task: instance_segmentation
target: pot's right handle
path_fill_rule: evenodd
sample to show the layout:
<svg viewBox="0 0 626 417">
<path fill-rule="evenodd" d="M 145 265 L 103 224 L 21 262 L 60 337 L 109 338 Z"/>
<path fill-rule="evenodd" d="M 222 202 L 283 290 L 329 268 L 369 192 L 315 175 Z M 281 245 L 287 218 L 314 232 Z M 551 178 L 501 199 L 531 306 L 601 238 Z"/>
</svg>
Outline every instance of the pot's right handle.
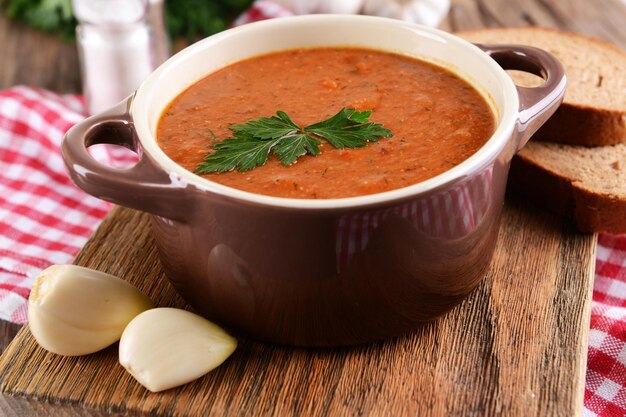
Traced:
<svg viewBox="0 0 626 417">
<path fill-rule="evenodd" d="M 489 55 L 504 69 L 518 70 L 531 73 L 543 78 L 545 82 L 540 86 L 531 88 L 516 86 L 519 97 L 518 133 L 519 141 L 517 149 L 521 149 L 535 132 L 539 129 L 556 110 L 562 102 L 567 83 L 565 70 L 562 64 L 551 54 L 541 49 L 523 45 L 495 44 L 475 44 Z"/>
</svg>

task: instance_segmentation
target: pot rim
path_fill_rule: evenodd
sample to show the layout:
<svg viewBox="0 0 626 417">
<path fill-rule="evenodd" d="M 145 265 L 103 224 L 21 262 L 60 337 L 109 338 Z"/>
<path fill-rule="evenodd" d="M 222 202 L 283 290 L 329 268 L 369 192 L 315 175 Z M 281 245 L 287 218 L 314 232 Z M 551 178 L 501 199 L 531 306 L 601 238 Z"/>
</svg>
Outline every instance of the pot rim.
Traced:
<svg viewBox="0 0 626 417">
<path fill-rule="evenodd" d="M 173 184 L 183 187 L 190 185 L 202 190 L 249 203 L 278 207 L 309 209 L 347 208 L 368 206 L 396 202 L 435 190 L 463 179 L 493 162 L 503 149 L 515 136 L 514 129 L 519 111 L 518 91 L 510 77 L 489 55 L 475 45 L 456 36 L 441 30 L 417 24 L 387 18 L 357 15 L 304 15 L 266 20 L 233 28 L 204 39 L 184 49 L 169 59 L 150 75 L 137 90 L 132 98 L 129 111 L 143 152 L 149 154 L 153 159 L 169 176 Z M 409 186 L 379 193 L 352 197 L 327 199 L 302 199 L 277 197 L 253 193 L 226 186 L 196 175 L 170 159 L 158 145 L 155 136 L 151 133 L 148 114 L 148 100 L 152 89 L 158 88 L 163 77 L 168 76 L 184 61 L 231 36 L 245 34 L 252 37 L 258 29 L 271 27 L 282 28 L 291 26 L 295 29 L 302 24 L 322 24 L 338 25 L 373 25 L 394 26 L 407 30 L 407 36 L 417 36 L 471 50 L 496 74 L 498 85 L 503 91 L 504 100 L 502 107 L 498 108 L 490 97 L 486 97 L 497 121 L 499 112 L 499 121 L 493 134 L 477 152 L 456 166 L 436 176 Z M 455 71 L 451 63 L 448 69 L 467 80 L 467 78 Z M 486 88 L 479 92 L 485 97 Z M 477 81 L 469 82 L 476 88 Z M 222 68 L 230 64 L 226 63 L 218 68 Z M 276 48 L 277 52 L 286 48 Z M 189 83 L 192 85 L 201 78 Z"/>
</svg>

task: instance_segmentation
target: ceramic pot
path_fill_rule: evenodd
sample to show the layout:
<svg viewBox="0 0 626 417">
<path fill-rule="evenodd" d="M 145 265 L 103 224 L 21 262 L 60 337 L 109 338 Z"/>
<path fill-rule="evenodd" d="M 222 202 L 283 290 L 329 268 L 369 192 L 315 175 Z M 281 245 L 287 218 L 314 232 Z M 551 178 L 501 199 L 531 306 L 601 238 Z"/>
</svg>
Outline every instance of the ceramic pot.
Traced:
<svg viewBox="0 0 626 417">
<path fill-rule="evenodd" d="M 216 34 L 183 50 L 158 68 L 130 98 L 104 114 L 86 119 L 68 132 L 61 148 L 72 179 L 81 189 L 104 200 L 151 213 L 153 232 L 166 274 L 179 293 L 201 314 L 236 331 L 266 341 L 303 346 L 331 346 L 356 344 L 402 334 L 449 311 L 478 285 L 490 263 L 495 245 L 511 158 L 556 109 L 562 99 L 567 81 L 561 64 L 548 53 L 531 47 L 508 45 L 474 45 L 440 30 L 384 18 L 347 15 L 315 15 L 276 19 L 247 25 Z M 332 45 L 367 47 L 410 55 L 445 66 L 469 82 L 488 98 L 497 120 L 497 129 L 483 147 L 467 160 L 440 175 L 408 187 L 377 194 L 339 199 L 317 200 L 276 198 L 233 189 L 196 176 L 168 158 L 154 140 L 160 114 L 177 95 L 210 72 L 240 60 L 269 52 L 295 48 Z M 141 157 L 137 164 L 125 170 L 104 166 L 91 158 L 86 148 L 101 142 L 129 147 Z M 535 73 L 547 80 L 538 88 L 516 87 L 503 69 L 515 69 Z"/>
</svg>

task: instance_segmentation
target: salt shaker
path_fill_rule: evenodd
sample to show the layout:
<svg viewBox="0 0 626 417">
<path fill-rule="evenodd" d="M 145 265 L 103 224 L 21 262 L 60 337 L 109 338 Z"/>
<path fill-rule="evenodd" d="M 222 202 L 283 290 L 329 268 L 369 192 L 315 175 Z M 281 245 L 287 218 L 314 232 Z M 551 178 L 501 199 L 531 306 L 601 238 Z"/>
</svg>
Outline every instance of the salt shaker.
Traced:
<svg viewBox="0 0 626 417">
<path fill-rule="evenodd" d="M 85 99 L 89 114 L 99 113 L 113 106 L 133 92 L 150 73 L 166 56 L 155 56 L 155 46 L 148 18 L 149 0 L 73 0 L 73 11 L 79 23 L 77 27 L 77 41 Z"/>
</svg>

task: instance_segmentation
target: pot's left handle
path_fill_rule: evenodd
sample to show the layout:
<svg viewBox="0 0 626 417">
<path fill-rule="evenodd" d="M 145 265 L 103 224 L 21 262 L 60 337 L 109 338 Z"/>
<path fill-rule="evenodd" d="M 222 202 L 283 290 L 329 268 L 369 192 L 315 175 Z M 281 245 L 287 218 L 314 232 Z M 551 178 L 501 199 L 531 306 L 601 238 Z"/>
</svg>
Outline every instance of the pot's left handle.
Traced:
<svg viewBox="0 0 626 417">
<path fill-rule="evenodd" d="M 139 143 L 129 110 L 132 96 L 102 114 L 90 117 L 74 126 L 66 133 L 61 148 L 64 161 L 68 169 L 70 177 L 79 188 L 96 197 L 124 206 L 148 212 L 160 216 L 178 220 L 182 219 L 181 207 L 185 205 L 189 190 L 173 183 L 169 176 L 147 153 L 143 153 Z M 88 153 L 87 148 L 96 144 L 110 144 L 123 146 L 139 154 L 140 158 L 136 164 L 128 168 L 118 169 L 104 165 L 97 161 Z"/>
<path fill-rule="evenodd" d="M 554 113 L 562 102 L 567 83 L 565 68 L 553 55 L 541 49 L 529 46 L 521 45 L 495 44 L 478 44 L 476 45 L 489 55 L 504 69 L 518 70 L 531 73 L 544 78 L 544 84 L 532 88 L 516 86 L 519 98 L 519 113 L 517 125 L 519 139 L 518 150 L 522 148 L 530 138 Z"/>
</svg>

